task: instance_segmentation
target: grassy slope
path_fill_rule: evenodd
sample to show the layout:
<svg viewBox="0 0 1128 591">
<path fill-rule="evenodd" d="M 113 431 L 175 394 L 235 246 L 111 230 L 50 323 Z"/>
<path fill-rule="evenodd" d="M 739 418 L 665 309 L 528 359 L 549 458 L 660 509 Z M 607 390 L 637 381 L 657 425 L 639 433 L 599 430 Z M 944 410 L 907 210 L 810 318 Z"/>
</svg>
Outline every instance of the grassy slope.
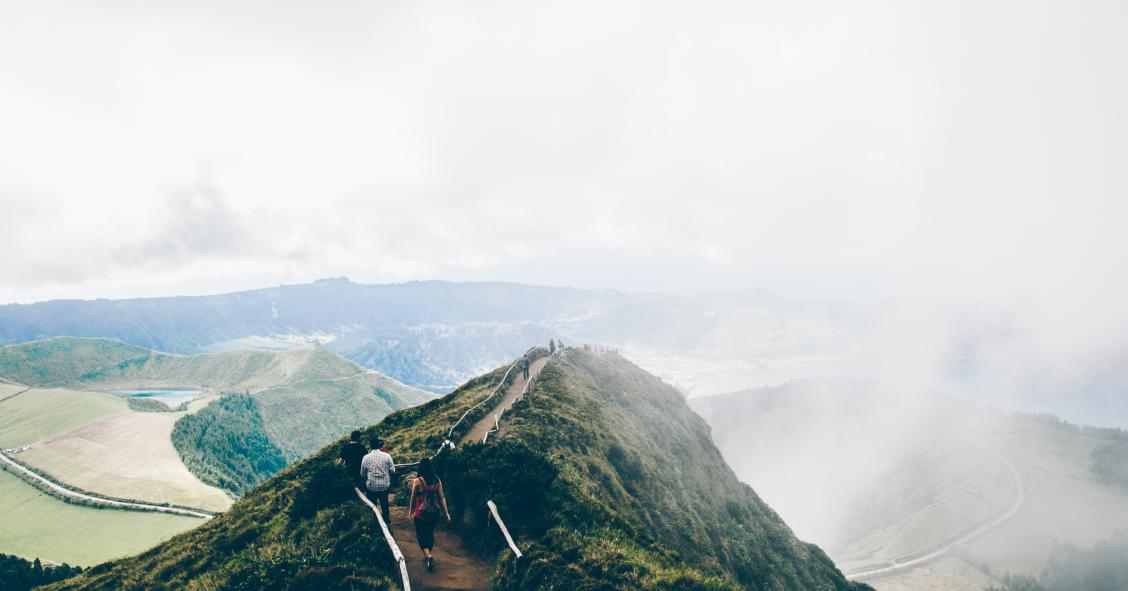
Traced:
<svg viewBox="0 0 1128 591">
<path fill-rule="evenodd" d="M 57 386 L 82 381 L 84 376 L 133 358 L 149 354 L 149 350 L 112 339 L 59 337 L 23 344 L 0 347 L 0 377 L 12 381 L 33 386 Z"/>
<path fill-rule="evenodd" d="M 8 472 L 0 471 L 0 541 L 4 552 L 31 559 L 38 558 L 84 566 L 134 554 L 200 524 L 200 519 L 145 512 L 99 509 L 69 504 L 41 492 Z"/>
<path fill-rule="evenodd" d="M 799 542 L 769 508 L 733 476 L 712 446 L 707 428 L 684 404 L 677 392 L 623 360 L 599 359 L 574 351 L 567 360 L 554 360 L 542 374 L 542 392 L 518 408 L 507 435 L 497 444 L 472 444 L 444 456 L 441 463 L 459 530 L 468 542 L 500 560 L 497 589 L 858 589 L 845 581 L 819 549 Z M 55 589 L 394 589 L 389 553 L 374 531 L 371 514 L 354 499 L 336 460 L 339 442 L 292 466 L 255 489 L 223 515 L 140 556 L 96 567 Z M 489 393 L 505 368 L 474 380 L 444 398 L 393 414 L 367 433 L 382 433 L 399 462 L 432 452 L 442 442 L 452 421 Z M 495 531 L 482 528 L 484 498 L 494 498 L 531 557 L 515 569 Z"/>
<path fill-rule="evenodd" d="M 304 457 L 340 435 L 360 426 L 371 424 L 394 410 L 432 398 L 429 394 L 393 381 L 324 350 L 310 349 L 283 352 L 245 351 L 184 357 L 159 354 L 134 359 L 87 377 L 87 381 L 105 387 L 131 385 L 196 385 L 217 391 L 234 392 L 249 392 L 255 397 L 267 435 L 290 462 Z"/>
<path fill-rule="evenodd" d="M 741 587 L 755 589 L 851 589 L 819 548 L 801 543 L 749 487 L 740 483 L 713 446 L 707 425 L 688 408 L 678 391 L 617 356 L 598 357 L 571 350 L 566 358 L 554 360 L 542 373 L 538 394 L 517 411 L 504 439 L 540 451 L 563 465 L 559 477 L 575 497 L 559 507 L 555 526 L 529 550 L 534 555 L 543 552 L 543 558 L 521 562 L 521 568 L 505 572 L 504 585 L 517 589 L 535 588 L 539 577 L 552 572 L 552 578 L 569 576 L 566 565 L 576 552 L 589 571 L 573 579 L 576 586 L 595 585 L 607 578 L 619 578 L 621 588 L 652 587 L 723 588 L 735 579 Z M 709 576 L 721 576 L 725 582 L 709 581 Z"/>
<path fill-rule="evenodd" d="M 68 383 L 84 389 L 110 389 L 146 386 L 195 386 L 218 392 L 250 392 L 255 398 L 262 432 L 289 463 L 303 457 L 350 430 L 376 422 L 390 412 L 431 399 L 431 395 L 365 369 L 324 349 L 308 349 L 282 352 L 244 351 L 188 356 L 162 354 L 109 339 L 57 338 L 0 348 L 0 377 L 38 384 Z M 77 393 L 57 410 L 0 417 L 0 443 L 18 445 L 75 428 L 107 414 L 90 411 L 100 399 L 102 406 L 125 406 L 124 401 L 89 392 L 73 409 L 71 403 L 85 394 Z M 220 457 L 206 463 L 185 460 L 201 479 L 218 483 L 213 470 L 201 469 L 206 464 L 225 464 L 229 458 Z M 25 421 L 22 432 L 10 425 L 11 437 L 2 438 L 5 422 Z M 243 492 L 245 485 L 227 487 L 231 492 Z M 3 403 L 14 405 L 32 392 Z M 223 452 L 223 447 L 213 447 L 211 451 Z"/>
</svg>

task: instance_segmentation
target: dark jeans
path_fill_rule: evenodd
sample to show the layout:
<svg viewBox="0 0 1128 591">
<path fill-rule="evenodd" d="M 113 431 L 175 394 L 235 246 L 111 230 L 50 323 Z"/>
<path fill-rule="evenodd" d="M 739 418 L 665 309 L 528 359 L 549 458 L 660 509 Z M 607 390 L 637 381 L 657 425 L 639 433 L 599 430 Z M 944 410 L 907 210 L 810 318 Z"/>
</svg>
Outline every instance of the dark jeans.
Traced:
<svg viewBox="0 0 1128 591">
<path fill-rule="evenodd" d="M 383 518 L 388 527 L 391 528 L 391 522 L 389 502 L 389 490 L 377 491 L 366 490 L 366 495 L 371 502 L 379 504 Z"/>
<path fill-rule="evenodd" d="M 529 370 L 528 366 L 523 368 L 524 379 L 527 381 L 529 377 Z"/>
<path fill-rule="evenodd" d="M 435 540 L 434 533 L 438 522 L 437 518 L 418 517 L 413 520 L 418 542 L 421 550 L 433 550 Z"/>
</svg>

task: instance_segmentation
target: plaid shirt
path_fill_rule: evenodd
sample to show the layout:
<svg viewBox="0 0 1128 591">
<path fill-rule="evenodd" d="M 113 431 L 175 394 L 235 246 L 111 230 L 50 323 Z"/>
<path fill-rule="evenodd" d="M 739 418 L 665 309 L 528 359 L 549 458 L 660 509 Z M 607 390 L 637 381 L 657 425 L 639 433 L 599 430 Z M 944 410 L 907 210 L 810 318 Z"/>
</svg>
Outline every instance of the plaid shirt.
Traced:
<svg viewBox="0 0 1128 591">
<path fill-rule="evenodd" d="M 367 489 L 374 492 L 384 491 L 390 489 L 390 475 L 396 471 L 393 459 L 388 453 L 375 449 L 365 455 L 361 462 L 360 474 L 365 483 Z"/>
</svg>

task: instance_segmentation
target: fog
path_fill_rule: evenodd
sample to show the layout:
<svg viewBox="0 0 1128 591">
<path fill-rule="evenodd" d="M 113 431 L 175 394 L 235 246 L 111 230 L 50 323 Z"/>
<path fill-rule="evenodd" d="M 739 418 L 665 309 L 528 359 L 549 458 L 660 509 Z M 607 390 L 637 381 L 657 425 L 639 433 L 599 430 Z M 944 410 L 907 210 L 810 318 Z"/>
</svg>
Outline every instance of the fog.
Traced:
<svg viewBox="0 0 1128 591">
<path fill-rule="evenodd" d="M 817 404 L 808 413 L 823 436 L 752 476 L 802 533 L 830 541 L 857 506 L 845 492 L 829 503 L 814 493 L 823 479 L 856 493 L 914 449 L 950 443 L 941 433 L 914 427 L 943 396 L 1002 409 L 1047 412 L 1081 423 L 1128 427 L 1128 275 L 1122 271 L 1128 246 L 1128 114 L 1126 4 L 1112 1 L 891 3 L 887 2 L 479 2 L 46 2 L 0 5 L 0 302 L 210 293 L 343 275 L 365 282 L 423 279 L 490 280 L 673 293 L 714 316 L 702 325 L 658 317 L 658 326 L 682 324 L 661 341 L 609 330 L 578 335 L 621 345 L 631 358 L 683 388 L 690 397 L 818 379 L 848 379 L 894 395 L 840 426 Z M 827 448 L 854 459 L 804 471 Z M 781 297 L 766 305 L 761 287 Z"/>
<path fill-rule="evenodd" d="M 424 278 L 505 279 L 531 283 L 685 292 L 766 287 L 788 296 L 880 300 L 903 295 L 1025 303 L 1054 330 L 1072 328 L 1074 314 L 1089 316 L 1072 340 L 1087 340 L 1126 293 L 1117 258 L 1124 248 L 1126 142 L 1123 5 L 1117 2 L 916 4 L 807 2 L 774 5 L 727 2 L 368 3 L 54 2 L 8 4 L 0 10 L 0 129 L 0 202 L 5 240 L 0 300 L 204 293 L 342 275 L 364 282 Z"/>
</svg>

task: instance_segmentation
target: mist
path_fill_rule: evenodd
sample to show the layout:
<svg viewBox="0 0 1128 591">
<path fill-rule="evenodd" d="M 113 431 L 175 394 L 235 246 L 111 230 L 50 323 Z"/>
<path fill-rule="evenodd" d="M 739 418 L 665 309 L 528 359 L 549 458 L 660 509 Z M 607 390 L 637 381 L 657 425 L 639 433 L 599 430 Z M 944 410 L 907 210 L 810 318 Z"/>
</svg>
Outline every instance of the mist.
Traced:
<svg viewBox="0 0 1128 591">
<path fill-rule="evenodd" d="M 0 201 L 9 253 L 0 260 L 0 301 L 207 293 L 342 275 L 368 282 L 433 278 L 491 280 L 683 293 L 768 287 L 788 297 L 882 301 L 899 297 L 1028 304 L 1055 332 L 1077 327 L 1074 342 L 1102 326 L 1121 327 L 1125 281 L 1114 260 L 1124 249 L 1126 127 L 1122 4 L 1096 1 L 1033 6 L 1015 1 L 931 6 L 818 2 L 770 6 L 727 2 L 483 4 L 334 2 L 317 8 L 299 3 L 80 3 L 55 1 L 4 7 L 0 24 L 0 124 L 8 139 L 0 149 Z"/>
<path fill-rule="evenodd" d="M 960 495 L 985 499 L 966 513 L 971 523 L 1006 510 L 1012 495 L 1006 459 L 1015 456 L 1020 476 L 1056 474 L 1023 511 L 1057 511 L 1073 520 L 1041 534 L 1033 521 L 963 556 L 966 579 L 944 583 L 971 589 L 1000 581 L 998 569 L 1037 573 L 1055 535 L 1081 544 L 1102 533 L 1089 514 L 1121 500 L 1116 489 L 1095 484 L 1081 493 L 1055 487 L 1090 478 L 1087 455 L 1098 443 L 1012 413 L 1049 413 L 1077 424 L 1128 428 L 1128 275 L 1123 272 L 1128 213 L 1127 4 L 1113 1 L 891 3 L 874 0 L 855 2 L 480 2 L 76 2 L 49 0 L 0 6 L 0 302 L 206 294 L 343 276 L 367 283 L 439 279 L 618 289 L 641 297 L 615 312 L 578 318 L 532 318 L 527 333 L 609 344 L 678 387 L 701 409 L 730 403 L 750 414 L 716 411 L 714 433 L 736 470 L 805 537 L 848 553 L 868 543 L 861 534 L 897 526 L 874 515 L 873 498 L 894 509 L 967 479 Z M 1005 434 L 1030 427 L 1048 447 L 1021 459 Z M 1091 494 L 1071 512 L 1059 512 L 1066 494 Z M 1013 540 L 1031 552 L 1006 554 Z M 992 436 L 967 435 L 968 422 Z"/>
</svg>

